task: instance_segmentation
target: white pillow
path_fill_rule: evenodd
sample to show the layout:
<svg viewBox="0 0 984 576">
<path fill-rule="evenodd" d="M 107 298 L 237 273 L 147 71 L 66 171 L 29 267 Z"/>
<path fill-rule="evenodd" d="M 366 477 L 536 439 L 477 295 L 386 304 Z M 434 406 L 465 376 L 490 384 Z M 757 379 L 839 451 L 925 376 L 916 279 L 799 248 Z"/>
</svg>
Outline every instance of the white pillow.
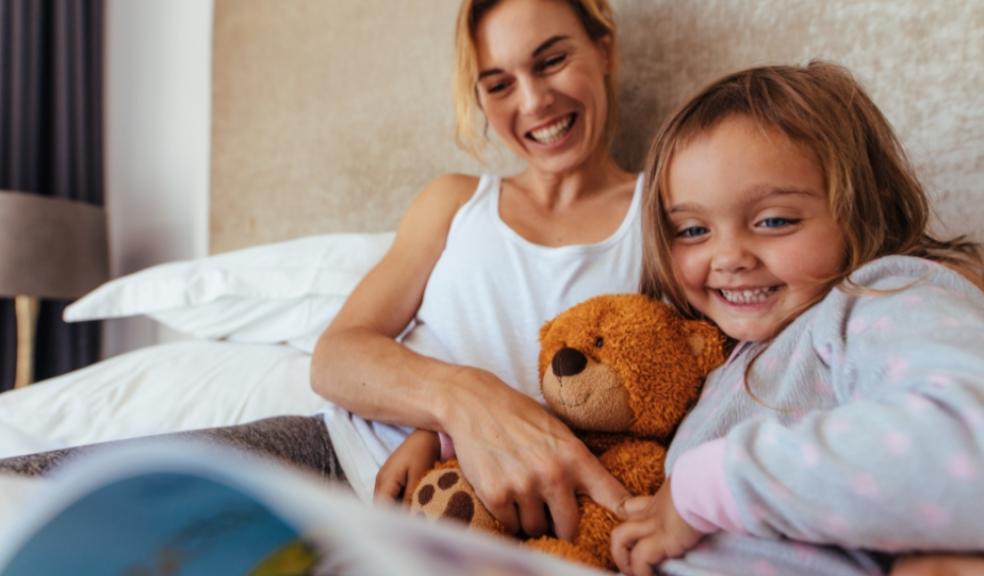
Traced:
<svg viewBox="0 0 984 576">
<path fill-rule="evenodd" d="M 282 414 L 311 415 L 325 408 L 328 403 L 310 388 L 310 356 L 287 346 L 187 340 L 141 348 L 24 388 L 0 394 L 0 457 L 159 433 L 236 424 Z"/>
<path fill-rule="evenodd" d="M 318 336 L 330 322 L 352 289 L 387 250 L 393 239 L 393 232 L 373 234 L 339 234 L 312 236 L 284 242 L 259 246 L 194 260 L 162 264 L 108 282 L 66 308 L 64 316 L 68 322 L 146 315 L 177 331 L 204 339 L 221 339 L 249 343 L 272 343 L 287 342 L 310 353 Z"/>
</svg>

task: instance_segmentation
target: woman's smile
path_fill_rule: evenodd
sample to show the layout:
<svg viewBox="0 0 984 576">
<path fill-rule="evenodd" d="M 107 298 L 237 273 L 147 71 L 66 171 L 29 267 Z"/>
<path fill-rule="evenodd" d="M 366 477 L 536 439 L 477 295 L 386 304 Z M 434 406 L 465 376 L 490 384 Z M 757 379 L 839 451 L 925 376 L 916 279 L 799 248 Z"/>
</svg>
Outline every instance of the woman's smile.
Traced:
<svg viewBox="0 0 984 576">
<path fill-rule="evenodd" d="M 526 138 L 542 145 L 553 145 L 564 139 L 572 130 L 577 119 L 577 113 L 570 113 L 556 120 L 544 124 L 527 132 Z"/>
</svg>

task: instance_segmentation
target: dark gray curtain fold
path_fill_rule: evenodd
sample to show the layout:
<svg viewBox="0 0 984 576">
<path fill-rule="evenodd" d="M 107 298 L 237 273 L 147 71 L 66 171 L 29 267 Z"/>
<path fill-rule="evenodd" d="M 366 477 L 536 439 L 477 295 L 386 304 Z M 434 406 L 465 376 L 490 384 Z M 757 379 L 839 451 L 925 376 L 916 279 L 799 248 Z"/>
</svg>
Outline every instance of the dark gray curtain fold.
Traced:
<svg viewBox="0 0 984 576">
<path fill-rule="evenodd" d="M 79 200 L 97 205 L 103 205 L 102 70 L 103 0 L 0 0 L 0 189 L 27 191 L 47 196 Z M 82 367 L 98 359 L 100 348 L 100 331 L 98 323 L 65 324 L 60 318 L 66 302 L 42 301 L 38 322 L 35 361 L 35 378 L 39 380 Z M 4 299 L 0 301 L 0 389 L 8 389 L 13 383 L 16 340 L 12 300 Z"/>
</svg>

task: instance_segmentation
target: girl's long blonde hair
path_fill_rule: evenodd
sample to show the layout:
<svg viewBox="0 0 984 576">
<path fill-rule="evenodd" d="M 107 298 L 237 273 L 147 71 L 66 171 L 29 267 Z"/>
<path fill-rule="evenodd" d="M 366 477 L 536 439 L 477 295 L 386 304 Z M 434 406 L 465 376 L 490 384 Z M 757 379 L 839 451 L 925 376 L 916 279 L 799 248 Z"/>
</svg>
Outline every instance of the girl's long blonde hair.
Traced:
<svg viewBox="0 0 984 576">
<path fill-rule="evenodd" d="M 655 297 L 665 297 L 687 316 L 695 318 L 701 314 L 688 303 L 673 272 L 670 247 L 675 236 L 663 204 L 668 192 L 668 169 L 675 153 L 728 117 L 745 116 L 764 128 L 776 130 L 815 153 L 824 176 L 830 211 L 840 226 L 846 245 L 843 268 L 833 277 L 824 280 L 829 284 L 817 300 L 865 263 L 886 255 L 918 256 L 954 266 L 979 283 L 982 275 L 981 247 L 962 236 L 942 241 L 926 232 L 930 211 L 928 199 L 888 121 L 846 68 L 827 63 L 812 62 L 806 66 L 764 66 L 733 73 L 709 85 L 674 114 L 660 129 L 646 161 L 646 193 L 643 218 L 644 256 L 641 291 Z"/>
<path fill-rule="evenodd" d="M 478 50 L 476 42 L 477 28 L 483 16 L 501 0 L 463 0 L 460 6 L 456 24 L 455 41 L 455 66 L 453 82 L 454 110 L 454 136 L 457 144 L 479 160 L 486 137 L 478 128 L 482 114 L 476 86 L 478 74 Z M 617 78 L 618 56 L 614 15 L 608 0 L 567 0 L 591 40 L 596 42 L 608 37 L 610 44 L 608 53 L 611 64 L 610 72 L 605 79 L 607 102 L 607 113 L 603 138 L 606 147 L 610 145 L 617 129 L 619 108 L 617 89 Z"/>
</svg>

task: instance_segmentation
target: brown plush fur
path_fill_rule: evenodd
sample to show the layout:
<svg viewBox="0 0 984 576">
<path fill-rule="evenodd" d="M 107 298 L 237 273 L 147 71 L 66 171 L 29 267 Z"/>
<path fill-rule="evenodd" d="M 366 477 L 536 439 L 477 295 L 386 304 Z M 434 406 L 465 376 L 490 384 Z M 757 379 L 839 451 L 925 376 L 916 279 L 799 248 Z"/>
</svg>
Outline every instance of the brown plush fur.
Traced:
<svg viewBox="0 0 984 576">
<path fill-rule="evenodd" d="M 542 390 L 550 408 L 576 431 L 606 467 L 633 495 L 653 494 L 664 481 L 663 463 L 669 439 L 691 405 L 696 401 L 704 377 L 724 359 L 723 335 L 706 323 L 683 320 L 666 305 L 640 294 L 601 295 L 570 308 L 543 326 L 540 335 L 539 371 Z M 610 534 L 617 522 L 615 515 L 583 496 L 579 498 L 581 517 L 577 534 L 571 543 L 549 536 L 529 541 L 532 547 L 576 561 L 614 570 L 609 548 Z M 426 475 L 415 490 L 411 508 L 430 517 L 449 517 L 462 508 L 485 512 L 472 514 L 471 527 L 500 532 L 502 528 L 485 510 L 463 478 L 456 478 L 454 492 L 471 495 L 472 507 L 459 501 L 454 510 L 448 506 L 449 497 L 434 498 L 440 476 L 447 473 L 449 463 Z"/>
</svg>

